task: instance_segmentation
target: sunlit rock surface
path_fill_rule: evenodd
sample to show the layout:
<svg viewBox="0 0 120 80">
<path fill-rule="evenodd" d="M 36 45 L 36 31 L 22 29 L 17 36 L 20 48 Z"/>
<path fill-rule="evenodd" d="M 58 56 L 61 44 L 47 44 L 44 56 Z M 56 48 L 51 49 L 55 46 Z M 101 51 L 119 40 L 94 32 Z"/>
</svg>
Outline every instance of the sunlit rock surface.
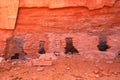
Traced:
<svg viewBox="0 0 120 80">
<path fill-rule="evenodd" d="M 58 52 L 63 53 L 64 51 L 65 43 L 65 39 L 69 37 L 73 39 L 73 43 L 76 48 L 80 51 L 90 50 L 94 50 L 98 51 L 97 47 L 98 43 L 99 36 L 102 35 L 106 36 L 108 45 L 112 48 L 107 51 L 114 52 L 116 55 L 119 50 L 120 30 L 120 0 L 11 0 L 13 1 L 7 0 L 3 0 L 5 1 L 0 1 L 0 30 L 1 28 L 0 35 L 0 45 L 4 47 L 0 48 L 1 53 L 0 54 L 5 54 L 6 48 L 7 47 L 6 43 L 7 39 L 11 36 L 15 36 L 19 37 L 19 39 L 17 38 L 16 44 L 20 44 L 20 47 L 27 53 L 31 55 L 38 54 L 39 46 L 39 42 L 41 41 L 45 41 L 45 48 L 47 52 Z M 10 49 L 10 53 L 16 52 L 15 48 L 11 48 L 13 49 Z"/>
</svg>

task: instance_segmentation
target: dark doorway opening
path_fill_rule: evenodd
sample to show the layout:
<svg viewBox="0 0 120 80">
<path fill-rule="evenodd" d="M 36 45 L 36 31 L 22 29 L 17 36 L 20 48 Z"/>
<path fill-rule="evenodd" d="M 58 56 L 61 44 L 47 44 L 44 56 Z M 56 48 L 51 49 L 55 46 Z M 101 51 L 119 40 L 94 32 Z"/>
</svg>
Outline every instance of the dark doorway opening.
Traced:
<svg viewBox="0 0 120 80">
<path fill-rule="evenodd" d="M 120 58 L 120 51 L 118 51 L 118 55 Z"/>
<path fill-rule="evenodd" d="M 120 56 L 120 53 L 117 55 Z"/>
<path fill-rule="evenodd" d="M 19 53 L 15 53 L 12 57 L 11 55 L 11 60 L 15 59 L 19 59 Z"/>
<path fill-rule="evenodd" d="M 78 51 L 73 45 L 72 38 L 66 38 L 66 45 L 65 50 L 65 54 L 69 53 L 73 54 L 74 53 L 78 53 Z"/>
<path fill-rule="evenodd" d="M 40 41 L 39 50 L 39 54 L 45 54 L 45 51 L 44 47 L 45 41 Z"/>
<path fill-rule="evenodd" d="M 107 44 L 106 37 L 100 37 L 99 40 L 99 45 L 98 43 L 97 48 L 101 51 L 105 51 L 110 48 Z"/>
</svg>

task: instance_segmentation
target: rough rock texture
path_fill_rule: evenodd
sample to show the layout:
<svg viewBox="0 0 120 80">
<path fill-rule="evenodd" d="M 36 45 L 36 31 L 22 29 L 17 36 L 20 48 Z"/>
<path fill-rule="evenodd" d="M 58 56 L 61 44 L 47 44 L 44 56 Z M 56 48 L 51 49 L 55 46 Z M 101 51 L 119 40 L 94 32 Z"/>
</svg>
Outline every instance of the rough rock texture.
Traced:
<svg viewBox="0 0 120 80">
<path fill-rule="evenodd" d="M 50 42 L 46 39 L 48 39 L 46 34 L 40 33 L 28 33 L 25 37 L 25 42 L 23 46 L 24 51 L 27 53 L 29 54 L 27 55 L 32 55 L 33 56 L 38 54 L 39 49 L 40 41 L 45 41 L 45 51 L 47 48 L 48 44 L 46 43 Z"/>
<path fill-rule="evenodd" d="M 12 32 L 14 31 L 1 30 L 0 31 L 0 54 L 1 56 L 5 55 L 6 43 L 7 38 L 11 37 L 12 36 Z"/>
<path fill-rule="evenodd" d="M 45 41 L 45 49 L 47 53 L 61 53 L 65 52 L 66 40 L 66 38 L 72 38 L 73 42 L 73 44 L 75 47 L 79 52 L 79 54 L 84 54 L 85 51 L 85 54 L 87 50 L 90 54 L 92 50 L 94 52 L 95 50 L 96 54 L 98 50 L 99 51 L 97 47 L 97 46 L 99 43 L 99 36 L 87 35 L 89 34 L 81 33 L 66 33 L 62 34 L 56 33 L 48 33 L 44 34 L 40 33 L 42 34 L 38 33 L 33 33 L 31 34 L 27 34 L 25 38 L 25 40 L 24 47 L 23 47 L 25 52 L 32 56 L 32 55 L 36 55 L 38 54 L 39 46 L 40 41 Z M 107 51 L 108 53 L 112 53 L 114 54 L 109 54 L 110 58 L 112 55 L 112 58 L 116 56 L 114 55 L 117 55 L 120 48 L 119 43 L 120 45 L 120 36 L 118 35 L 114 35 L 110 36 L 107 36 L 107 43 L 109 47 L 110 45 L 110 47 Z M 98 53 L 102 54 L 99 52 L 98 52 Z"/>
<path fill-rule="evenodd" d="M 59 58 L 53 53 L 48 53 L 40 55 L 39 59 L 42 60 L 57 60 Z"/>
<path fill-rule="evenodd" d="M 104 9 L 94 10 L 92 11 L 86 8 L 81 7 L 75 8 L 66 8 L 58 9 L 40 8 L 21 8 L 19 12 L 16 30 L 15 29 L 15 33 L 25 33 L 27 34 L 25 38 L 24 51 L 29 54 L 38 54 L 39 44 L 39 43 L 41 40 L 47 42 L 45 48 L 48 53 L 52 52 L 53 53 L 55 52 L 62 53 L 66 50 L 64 50 L 65 44 L 65 39 L 70 37 L 73 39 L 73 43 L 75 47 L 76 48 L 80 51 L 78 52 L 85 51 L 90 50 L 90 51 L 94 50 L 98 51 L 97 47 L 98 43 L 99 35 L 103 34 L 104 35 L 109 36 L 107 39 L 108 44 L 111 48 L 114 44 L 115 47 L 108 50 L 109 52 L 109 50 L 113 52 L 114 50 L 115 49 L 119 50 L 118 43 L 120 42 L 118 42 L 120 38 L 119 36 L 120 34 L 119 32 L 120 28 L 120 14 L 119 16 L 120 9 L 120 5 L 119 7 L 120 1 L 118 1 L 114 6 L 114 7 L 109 8 L 107 7 L 102 8 Z M 117 40 L 117 41 L 115 44 L 114 41 L 109 39 L 113 38 Z M 115 38 L 115 36 L 112 37 L 113 34 L 117 34 Z M 118 47 L 118 48 L 114 48 L 116 47 Z"/>
<path fill-rule="evenodd" d="M 37 33 L 33 33 L 31 34 L 27 34 L 25 38 L 24 49 L 25 52 L 29 54 L 27 55 L 33 55 L 38 54 L 39 46 L 40 41 L 45 41 L 45 46 L 46 52 L 53 53 L 57 52 L 60 53 L 65 52 L 65 49 L 64 49 L 66 45 L 66 43 L 65 39 L 70 37 L 71 38 L 73 39 L 73 44 L 75 47 L 76 48 L 80 51 L 89 50 L 97 50 L 97 47 L 96 47 L 98 43 L 98 38 L 97 36 L 93 36 L 82 33 L 73 33 L 59 34 L 49 33 L 43 34 Z"/>
<path fill-rule="evenodd" d="M 110 51 L 105 52 L 97 51 L 93 50 L 95 51 L 87 50 L 89 51 L 83 51 L 78 54 L 81 54 L 83 58 L 83 60 L 89 61 L 93 61 L 98 62 L 102 60 L 104 60 L 115 59 L 116 58 L 116 54 Z"/>
<path fill-rule="evenodd" d="M 19 0 L 11 0 L 13 1 L 9 0 L 0 0 L 0 29 L 14 29 L 15 27 L 15 26 L 17 15 L 19 4 Z"/>
<path fill-rule="evenodd" d="M 14 29 L 15 27 L 16 20 L 17 18 L 18 8 L 21 7 L 42 7 L 57 8 L 72 7 L 77 7 L 82 6 L 86 7 L 90 9 L 94 9 L 103 8 L 105 6 L 113 6 L 114 4 L 117 0 L 89 0 L 91 1 L 87 0 L 19 0 L 21 1 L 17 0 L 3 0 L 3 1 L 1 0 L 0 3 L 0 27 L 2 29 Z"/>
<path fill-rule="evenodd" d="M 33 59 L 33 61 L 32 61 L 34 66 L 51 66 L 52 65 L 52 61 L 42 60 L 37 60 Z"/>
<path fill-rule="evenodd" d="M 117 0 L 20 0 L 20 7 L 43 7 L 56 8 L 71 7 L 75 7 L 82 6 L 86 7 L 90 9 L 94 9 L 101 8 L 105 6 L 112 6 L 115 2 Z"/>
<path fill-rule="evenodd" d="M 19 12 L 17 24 L 16 28 L 16 32 L 23 32 L 24 29 L 24 32 L 32 32 L 36 31 L 41 32 L 57 32 L 61 33 L 66 32 L 73 32 L 88 31 L 88 32 L 96 34 L 97 31 L 99 31 L 103 33 L 110 31 L 113 31 L 114 33 L 117 32 L 113 30 L 117 29 L 115 30 L 120 30 L 119 25 L 120 27 L 120 14 L 119 16 L 120 10 L 120 1 L 119 1 L 113 6 L 115 7 L 110 8 L 106 7 L 102 9 L 96 10 L 91 11 L 86 8 L 79 7 L 77 8 L 66 8 L 58 9 L 40 8 L 21 8 Z"/>
<path fill-rule="evenodd" d="M 23 48 L 24 40 L 24 36 L 22 35 L 15 35 L 17 36 L 12 36 L 6 39 L 6 43 L 5 54 L 6 59 L 9 59 L 17 53 L 18 55 L 19 53 L 19 59 L 22 59 L 25 55 Z"/>
<path fill-rule="evenodd" d="M 96 46 L 98 43 L 98 37 L 97 36 L 93 36 L 83 33 L 70 33 L 60 34 L 56 34 L 52 33 L 54 34 L 48 34 L 50 43 L 49 44 L 49 52 L 65 52 L 66 40 L 66 38 L 72 38 L 73 44 L 73 45 L 76 49 L 80 51 L 83 50 L 83 51 L 86 50 L 97 50 Z"/>
<path fill-rule="evenodd" d="M 80 51 L 91 50 L 98 50 L 97 47 L 99 35 L 106 35 L 107 37 L 108 44 L 111 48 L 107 51 L 110 51 L 116 53 L 119 51 L 120 45 L 119 47 L 120 33 L 120 0 L 58 0 L 11 0 L 13 1 L 7 0 L 3 0 L 5 1 L 0 1 L 0 29 L 14 29 L 14 36 L 19 37 L 19 40 L 18 38 L 14 39 L 17 40 L 17 47 L 19 46 L 29 55 L 31 55 L 38 54 L 39 46 L 39 42 L 41 41 L 45 41 L 45 49 L 48 53 L 53 52 L 58 52 L 62 53 L 64 52 L 65 42 L 65 38 L 70 37 L 73 39 L 73 43 L 75 47 L 76 48 Z M 13 36 L 12 31 L 6 30 L 0 30 L 0 46 L 4 46 L 0 48 L 0 54 L 4 54 L 5 53 L 6 45 L 6 40 L 11 36 Z M 19 53 L 19 50 L 14 48 L 11 48 L 10 54 L 11 52 L 11 54 L 18 51 Z M 17 11 L 18 13 L 18 18 L 17 17 Z M 43 7 L 47 7 L 48 8 L 43 8 Z M 19 12 L 18 12 L 18 8 L 19 8 Z M 9 44 L 12 45 L 12 43 Z M 17 18 L 17 23 L 16 21 Z M 16 22 L 16 27 L 15 25 Z M 13 43 L 15 42 L 14 40 Z"/>
<path fill-rule="evenodd" d="M 120 44 L 119 46 L 120 42 L 120 35 L 110 35 L 112 36 L 108 36 L 108 43 L 110 47 L 109 51 L 116 53 L 116 55 L 119 53 L 120 49 Z"/>
</svg>

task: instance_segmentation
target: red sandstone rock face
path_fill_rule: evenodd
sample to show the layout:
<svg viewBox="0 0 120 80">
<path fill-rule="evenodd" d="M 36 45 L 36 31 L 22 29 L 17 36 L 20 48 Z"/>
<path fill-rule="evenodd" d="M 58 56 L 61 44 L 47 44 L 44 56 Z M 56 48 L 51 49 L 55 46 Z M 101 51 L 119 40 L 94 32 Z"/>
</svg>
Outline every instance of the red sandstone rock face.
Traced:
<svg viewBox="0 0 120 80">
<path fill-rule="evenodd" d="M 21 8 L 19 12 L 18 20 L 17 24 L 16 31 L 19 30 L 21 33 L 24 29 L 25 32 L 32 32 L 36 31 L 41 32 L 57 32 L 61 33 L 66 32 L 73 32 L 88 31 L 94 33 L 98 31 L 102 32 L 111 31 L 113 30 L 114 33 L 114 29 L 118 29 L 119 31 L 120 21 L 120 16 L 119 14 L 120 10 L 120 6 L 118 4 L 113 7 L 114 8 L 109 8 L 105 7 L 105 8 L 99 10 L 95 10 L 91 11 L 85 8 L 71 8 L 55 9 L 51 9 L 53 10 L 46 8 Z"/>
<path fill-rule="evenodd" d="M 112 6 L 115 2 L 117 0 L 20 0 L 20 7 L 43 7 L 56 8 L 71 7 L 75 7 L 82 6 L 86 7 L 90 9 L 94 9 L 101 8 L 105 6 Z"/>
<path fill-rule="evenodd" d="M 77 7 L 82 6 L 86 7 L 90 9 L 94 9 L 103 8 L 105 6 L 111 6 L 118 0 L 20 0 L 20 3 L 19 0 L 2 0 L 4 1 L 0 1 L 0 15 L 1 13 L 0 18 L 0 28 L 3 29 L 14 29 L 15 27 L 16 20 L 17 18 L 18 8 L 21 7 L 42 7 L 57 8 L 72 7 Z"/>
<path fill-rule="evenodd" d="M 6 39 L 12 36 L 12 31 L 6 31 L 8 30 L 4 31 L 6 30 L 2 31 L 4 30 L 0 30 L 0 55 L 5 55 L 6 43 Z"/>
<path fill-rule="evenodd" d="M 117 54 L 118 54 L 118 53 L 120 50 L 120 44 L 119 46 L 120 42 L 120 35 L 117 34 L 115 35 L 108 36 L 108 43 L 110 47 L 109 51 L 113 52 Z"/>
<path fill-rule="evenodd" d="M 25 36 L 25 40 L 24 37 L 20 37 L 26 41 L 24 42 L 22 46 L 27 54 L 30 55 L 38 54 L 39 44 L 40 41 L 44 41 L 46 42 L 45 49 L 49 52 L 64 52 L 65 42 L 65 38 L 69 37 L 73 38 L 73 43 L 75 47 L 76 48 L 80 51 L 93 50 L 99 50 L 97 49 L 98 39 L 98 35 L 101 34 L 106 34 L 109 36 L 108 41 L 108 45 L 112 46 L 110 47 L 112 48 L 107 51 L 112 51 L 113 53 L 116 49 L 116 53 L 118 51 L 120 47 L 119 48 L 120 31 L 119 33 L 120 27 L 120 14 L 119 16 L 120 10 L 120 0 L 76 0 L 76 2 L 72 0 L 24 0 L 20 0 L 20 8 L 16 25 L 16 27 L 14 35 L 21 34 Z M 14 27 L 17 15 L 18 4 L 18 0 L 16 0 L 12 2 L 10 0 L 5 0 L 2 2 L 0 2 L 0 28 L 5 29 L 14 29 Z M 4 46 L 0 49 L 1 54 L 3 54 L 5 50 L 6 44 L 6 39 L 10 37 L 12 35 L 11 32 L 2 30 L 0 36 L 0 46 Z M 106 6 L 112 6 L 114 3 L 114 7 L 104 7 L 104 8 L 101 7 Z M 80 6 L 88 7 L 87 8 L 79 7 Z M 50 7 L 48 8 L 39 8 L 41 7 Z M 90 10 L 90 9 L 98 9 L 97 10 Z M 70 8 L 63 8 L 65 7 L 72 7 Z M 23 7 L 29 7 L 27 8 L 21 8 Z M 32 7 L 36 7 L 37 8 L 32 8 Z M 8 4 L 6 4 L 7 2 L 8 1 Z M 103 9 L 99 9 L 98 8 L 101 8 Z M 8 12 L 8 13 L 5 12 L 9 11 Z M 75 7 L 77 8 L 72 8 Z"/>
<path fill-rule="evenodd" d="M 46 41 L 46 51 L 49 52 L 58 52 L 62 53 L 66 50 L 64 48 L 65 46 L 65 40 L 68 36 L 69 37 L 73 38 L 73 43 L 76 49 L 77 48 L 80 52 L 82 51 L 86 51 L 90 50 L 90 51 L 94 50 L 98 51 L 97 47 L 98 43 L 99 34 L 108 34 L 106 35 L 118 34 L 117 36 L 119 37 L 119 29 L 120 31 L 119 24 L 120 18 L 119 13 L 120 9 L 119 8 L 119 2 L 116 3 L 113 8 L 109 8 L 105 7 L 105 8 L 99 10 L 95 10 L 91 11 L 85 8 L 68 8 L 58 9 L 40 8 L 22 8 L 20 9 L 18 19 L 16 28 L 15 33 L 20 34 L 27 34 L 25 38 L 24 49 L 24 51 L 30 55 L 38 54 L 39 44 L 40 41 Z M 113 43 L 112 43 L 108 41 L 108 45 L 112 46 Z M 110 51 L 112 51 L 116 48 L 111 48 Z M 118 44 L 118 42 L 113 45 L 117 46 Z M 86 33 L 80 33 L 82 32 L 88 32 Z M 93 35 L 88 35 L 87 33 L 91 34 Z M 117 40 L 119 40 L 119 38 L 117 38 Z M 116 40 L 116 37 L 114 37 L 115 38 Z"/>
<path fill-rule="evenodd" d="M 19 3 L 19 0 L 11 0 L 13 1 L 9 0 L 0 0 L 0 29 L 14 29 L 17 16 L 18 8 L 19 4 L 18 6 Z"/>
</svg>

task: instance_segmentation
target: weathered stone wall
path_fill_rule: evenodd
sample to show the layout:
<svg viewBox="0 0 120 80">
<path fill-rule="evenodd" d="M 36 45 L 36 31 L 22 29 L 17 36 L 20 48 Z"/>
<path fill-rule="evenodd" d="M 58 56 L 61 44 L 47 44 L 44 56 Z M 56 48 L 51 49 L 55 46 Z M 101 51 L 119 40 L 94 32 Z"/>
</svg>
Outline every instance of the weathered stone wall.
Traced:
<svg viewBox="0 0 120 80">
<path fill-rule="evenodd" d="M 77 48 L 80 52 L 82 51 L 86 51 L 93 50 L 98 51 L 97 47 L 99 35 L 103 34 L 107 35 L 107 42 L 110 47 L 111 47 L 108 51 L 116 53 L 118 52 L 120 48 L 119 43 L 120 45 L 120 14 L 120 0 L 58 0 L 12 0 L 14 1 L 7 0 L 3 0 L 5 1 L 0 1 L 0 29 L 13 29 L 13 31 L 5 30 L 0 30 L 0 46 L 2 46 L 0 49 L 1 54 L 5 54 L 6 46 L 7 48 L 6 42 L 8 38 L 14 35 L 17 43 L 16 42 L 14 46 L 11 42 L 10 44 L 13 47 L 17 44 L 22 48 L 23 48 L 25 52 L 29 55 L 31 55 L 38 54 L 39 44 L 40 41 L 45 41 L 45 50 L 48 52 L 64 52 L 65 43 L 65 39 L 70 36 L 73 40 L 73 43 L 76 49 Z M 10 48 L 10 52 L 11 56 L 13 52 L 13 55 L 15 51 L 19 53 L 19 52 L 18 48 L 14 48 Z M 43 8 L 43 7 L 47 7 L 48 8 Z M 18 9 L 19 7 L 19 11 L 18 13 Z M 16 21 L 17 18 L 17 23 Z"/>
<path fill-rule="evenodd" d="M 119 23 L 120 19 L 119 12 L 120 11 L 119 6 L 119 1 L 118 3 L 113 6 L 115 7 L 110 8 L 106 7 L 102 9 L 90 11 L 89 9 L 81 7 L 75 8 L 64 8 L 58 9 L 40 8 L 20 8 L 17 24 L 18 24 L 16 28 L 16 33 L 26 33 L 27 35 L 25 38 L 24 51 L 29 54 L 31 55 L 35 54 L 37 55 L 38 54 L 39 44 L 40 41 L 45 41 L 46 43 L 46 47 L 45 45 L 46 52 L 50 53 L 51 52 L 58 52 L 62 53 L 66 51 L 65 50 L 64 48 L 66 44 L 65 41 L 65 39 L 70 37 L 73 39 L 73 43 L 76 49 L 77 48 L 80 52 L 83 51 L 98 51 L 97 47 L 98 43 L 99 39 L 98 41 L 100 35 L 103 34 L 107 35 L 107 42 L 110 47 L 112 47 L 107 51 L 111 51 L 114 52 L 115 48 L 118 47 L 116 50 L 116 54 L 117 53 L 119 49 L 118 42 L 116 42 L 115 44 L 113 39 L 110 40 L 112 34 L 117 34 L 117 38 L 114 36 L 113 35 L 114 39 L 119 40 L 119 33 L 120 27 L 119 29 L 120 24 Z M 34 6 L 35 5 L 29 4 L 25 4 L 30 7 Z M 114 43 L 114 47 L 112 44 Z"/>
<path fill-rule="evenodd" d="M 31 33 L 27 34 L 25 38 L 24 49 L 25 52 L 29 54 L 27 55 L 36 55 L 40 53 L 38 53 L 40 41 L 45 41 L 45 49 L 47 53 L 64 53 L 65 51 L 66 42 L 66 38 L 72 38 L 74 47 L 81 53 L 84 52 L 95 51 L 99 51 L 97 47 L 97 46 L 99 43 L 99 36 L 95 36 L 84 33 L 62 33 L 64 34 L 56 33 Z M 116 54 L 117 55 L 120 50 L 120 36 L 118 35 L 108 35 L 110 36 L 106 36 L 107 44 L 110 48 L 106 51 L 108 52 L 111 52 Z"/>
<path fill-rule="evenodd" d="M 22 56 L 26 54 L 25 53 L 23 49 L 24 41 L 24 39 L 25 35 L 19 35 L 15 34 L 17 35 L 12 35 L 6 39 L 5 51 L 4 49 L 5 52 L 4 55 L 5 53 L 5 58 L 8 59 L 12 58 L 10 57 L 13 56 L 17 53 L 19 53 L 20 58 L 24 57 Z"/>
<path fill-rule="evenodd" d="M 52 33 L 43 33 L 45 34 L 38 33 L 34 33 L 30 34 L 31 33 L 27 34 L 25 38 L 24 49 L 25 52 L 29 54 L 27 55 L 32 54 L 38 54 L 39 47 L 40 41 L 45 41 L 45 48 L 46 52 L 51 53 L 58 52 L 56 53 L 61 53 L 65 52 L 66 40 L 66 38 L 72 38 L 73 42 L 73 44 L 75 47 L 76 48 L 80 51 L 91 50 L 97 50 L 98 38 L 97 36 L 93 36 L 83 33 L 66 33 L 62 34 Z"/>
<path fill-rule="evenodd" d="M 0 56 L 5 54 L 6 46 L 6 42 L 7 38 L 11 37 L 12 36 L 12 32 L 14 31 L 1 30 L 0 31 Z"/>
<path fill-rule="evenodd" d="M 26 34 L 24 41 L 24 43 L 23 47 L 24 51 L 29 55 L 27 56 L 31 56 L 32 55 L 33 56 L 37 54 L 38 54 L 39 49 L 40 45 L 39 47 L 40 43 L 40 41 L 45 41 L 45 50 L 49 49 L 48 48 L 49 43 L 48 36 L 46 34 L 42 33 L 30 33 Z"/>
<path fill-rule="evenodd" d="M 107 38 L 108 42 L 108 43 L 110 47 L 111 48 L 107 51 L 113 52 L 117 54 L 120 50 L 120 34 L 114 34 L 116 35 L 112 35 L 108 36 L 108 40 Z"/>
</svg>

